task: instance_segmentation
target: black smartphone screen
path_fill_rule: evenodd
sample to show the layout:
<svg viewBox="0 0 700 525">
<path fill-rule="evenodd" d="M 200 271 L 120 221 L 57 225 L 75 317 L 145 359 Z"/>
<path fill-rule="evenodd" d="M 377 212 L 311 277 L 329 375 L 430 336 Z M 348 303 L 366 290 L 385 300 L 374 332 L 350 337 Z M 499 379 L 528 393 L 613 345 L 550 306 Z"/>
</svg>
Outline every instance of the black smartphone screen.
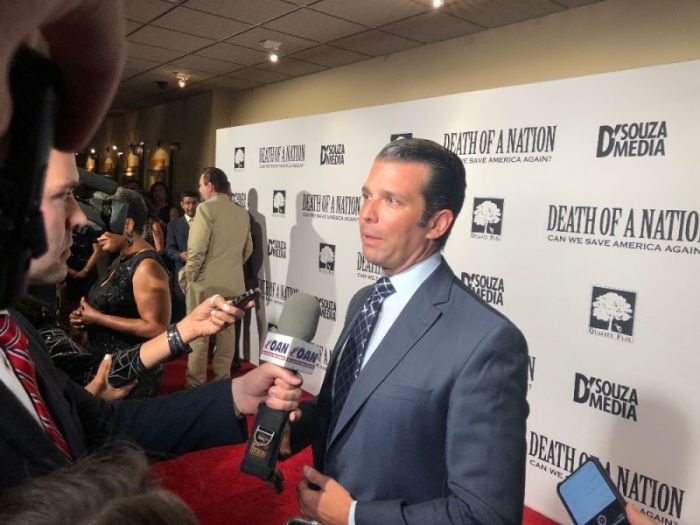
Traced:
<svg viewBox="0 0 700 525">
<path fill-rule="evenodd" d="M 576 525 L 628 525 L 624 509 L 624 505 L 617 492 L 608 480 L 607 475 L 598 462 L 593 459 L 589 459 L 585 462 L 565 480 L 558 485 L 559 495 Z"/>
</svg>

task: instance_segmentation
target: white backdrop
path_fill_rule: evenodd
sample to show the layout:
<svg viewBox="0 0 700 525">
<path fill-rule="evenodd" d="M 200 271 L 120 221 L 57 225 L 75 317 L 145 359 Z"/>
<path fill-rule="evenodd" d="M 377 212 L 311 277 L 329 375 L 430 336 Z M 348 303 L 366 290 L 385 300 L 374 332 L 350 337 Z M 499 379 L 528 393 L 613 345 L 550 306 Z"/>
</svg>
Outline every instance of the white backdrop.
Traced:
<svg viewBox="0 0 700 525">
<path fill-rule="evenodd" d="M 402 133 L 435 140 L 461 155 L 467 170 L 467 198 L 444 254 L 456 274 L 522 328 L 530 348 L 530 374 L 526 505 L 566 524 L 568 520 L 554 487 L 589 454 L 600 457 L 623 494 L 663 524 L 700 524 L 700 422 L 699 414 L 700 385 L 692 379 L 700 362 L 692 327 L 700 294 L 700 179 L 695 158 L 698 147 L 700 61 L 692 62 L 450 96 L 218 130 L 216 164 L 228 173 L 236 198 L 246 204 L 263 229 L 266 260 L 261 276 L 268 321 L 275 322 L 285 297 L 299 288 L 320 298 L 324 312 L 314 341 L 325 349 L 317 374 L 305 382 L 312 392 L 318 389 L 332 347 L 342 327 L 346 305 L 354 292 L 377 277 L 377 268 L 362 259 L 357 223 L 360 189 L 376 153 L 394 136 Z"/>
</svg>

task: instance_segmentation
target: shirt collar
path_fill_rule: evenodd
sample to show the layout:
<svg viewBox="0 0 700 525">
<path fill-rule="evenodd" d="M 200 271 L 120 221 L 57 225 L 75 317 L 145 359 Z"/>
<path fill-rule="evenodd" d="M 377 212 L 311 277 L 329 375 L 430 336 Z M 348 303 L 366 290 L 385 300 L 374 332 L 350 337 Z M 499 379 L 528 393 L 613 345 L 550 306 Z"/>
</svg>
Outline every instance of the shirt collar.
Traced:
<svg viewBox="0 0 700 525">
<path fill-rule="evenodd" d="M 441 264 L 442 257 L 439 250 L 428 257 L 399 273 L 394 275 L 389 278 L 398 296 L 406 297 L 410 298 L 418 288 L 437 268 Z"/>
</svg>

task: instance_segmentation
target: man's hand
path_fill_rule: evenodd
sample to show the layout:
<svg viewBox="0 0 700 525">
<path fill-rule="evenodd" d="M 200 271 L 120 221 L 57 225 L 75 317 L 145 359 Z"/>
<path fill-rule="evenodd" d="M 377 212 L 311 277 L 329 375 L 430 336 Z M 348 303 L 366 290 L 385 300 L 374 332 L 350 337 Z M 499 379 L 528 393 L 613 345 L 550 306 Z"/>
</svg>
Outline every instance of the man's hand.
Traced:
<svg viewBox="0 0 700 525">
<path fill-rule="evenodd" d="M 632 504 L 628 503 L 626 507 L 626 514 L 630 525 L 656 525 L 656 522 L 649 518 L 643 514 Z"/>
<path fill-rule="evenodd" d="M 181 261 L 186 262 L 187 262 L 188 257 L 187 256 L 187 251 L 182 251 L 184 252 L 180 252 L 179 256 L 180 256 Z"/>
<path fill-rule="evenodd" d="M 349 492 L 335 480 L 322 474 L 306 464 L 303 468 L 304 479 L 297 484 L 297 497 L 302 514 L 307 517 L 315 519 L 326 525 L 344 525 L 348 523 L 350 509 L 353 499 Z M 310 483 L 319 486 L 320 490 L 313 489 Z"/>
<path fill-rule="evenodd" d="M 301 395 L 302 378 L 291 371 L 269 363 L 265 363 L 240 377 L 236 378 L 232 381 L 232 389 L 234 402 L 240 411 L 245 414 L 255 414 L 260 403 L 265 401 L 268 407 L 278 410 L 290 411 L 290 421 L 294 421 L 302 414 L 298 408 L 298 401 Z"/>
<path fill-rule="evenodd" d="M 112 355 L 106 354 L 98 369 L 95 377 L 84 388 L 94 396 L 100 397 L 106 401 L 114 401 L 125 398 L 131 390 L 136 386 L 137 380 L 123 387 L 119 388 L 112 387 L 108 381 L 108 375 L 112 362 Z"/>
</svg>

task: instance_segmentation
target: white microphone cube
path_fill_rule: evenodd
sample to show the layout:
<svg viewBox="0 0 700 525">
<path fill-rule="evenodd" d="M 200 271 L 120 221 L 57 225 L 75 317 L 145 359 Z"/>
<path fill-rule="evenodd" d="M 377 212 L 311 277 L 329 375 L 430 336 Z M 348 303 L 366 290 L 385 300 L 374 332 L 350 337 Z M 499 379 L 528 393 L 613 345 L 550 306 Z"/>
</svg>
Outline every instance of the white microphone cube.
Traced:
<svg viewBox="0 0 700 525">
<path fill-rule="evenodd" d="M 306 374 L 311 374 L 314 372 L 316 363 L 319 359 L 322 350 L 317 346 L 313 344 L 297 338 L 277 333 L 268 333 L 265 342 L 261 351 L 260 358 L 265 361 L 279 366 L 285 368 Z"/>
</svg>

